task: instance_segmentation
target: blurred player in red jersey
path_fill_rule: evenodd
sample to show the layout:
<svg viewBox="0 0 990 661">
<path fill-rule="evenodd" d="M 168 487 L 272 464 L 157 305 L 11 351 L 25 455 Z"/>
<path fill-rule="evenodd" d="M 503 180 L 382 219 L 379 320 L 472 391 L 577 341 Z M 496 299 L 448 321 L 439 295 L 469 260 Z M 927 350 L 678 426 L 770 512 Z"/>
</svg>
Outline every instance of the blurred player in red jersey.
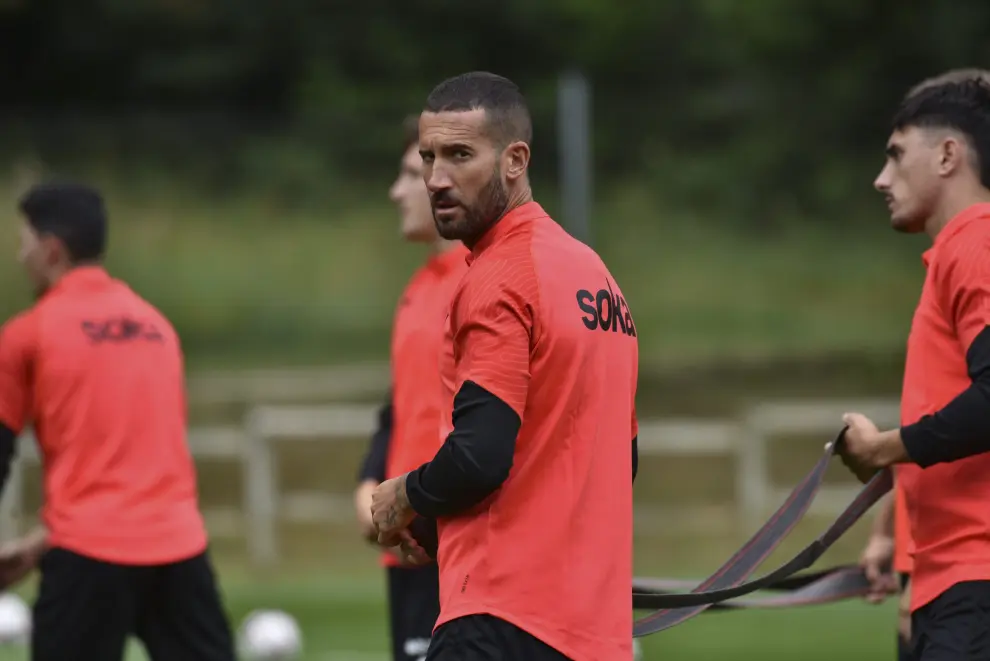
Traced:
<svg viewBox="0 0 990 661">
<path fill-rule="evenodd" d="M 514 83 L 492 73 L 474 72 L 444 81 L 430 93 L 420 120 L 419 148 L 438 232 L 445 238 L 462 240 L 471 250 L 469 269 L 456 289 L 448 318 L 441 373 L 447 398 L 444 414 L 444 443 L 434 458 L 413 471 L 383 483 L 373 495 L 373 517 L 382 543 L 408 542 L 408 527 L 419 515 L 438 519 L 441 612 L 427 657 L 428 661 L 510 659 L 595 661 L 632 659 L 632 485 L 636 470 L 637 427 L 634 403 L 638 373 L 637 331 L 628 305 L 616 280 L 594 250 L 571 237 L 533 201 L 528 176 L 532 127 L 525 99 Z"/>
<path fill-rule="evenodd" d="M 905 233 L 927 233 L 933 244 L 921 257 L 927 273 L 909 334 L 901 405 L 902 426 L 881 433 L 867 417 L 852 412 L 844 417 L 848 429 L 841 449 L 844 461 L 859 478 L 865 480 L 878 468 L 894 466 L 906 507 L 914 550 L 909 584 L 912 658 L 918 661 L 953 661 L 990 658 L 990 637 L 987 633 L 986 615 L 990 610 L 990 450 L 990 85 L 983 74 L 976 73 L 956 79 L 922 85 L 903 100 L 895 115 L 886 148 L 887 160 L 874 185 L 886 197 L 894 229 Z"/>
<path fill-rule="evenodd" d="M 5 482 L 18 435 L 31 424 L 43 459 L 43 527 L 0 550 L 0 583 L 10 586 L 38 566 L 42 575 L 33 616 L 31 658 L 35 661 L 86 661 L 122 659 L 128 635 L 137 635 L 153 660 L 234 661 L 232 637 L 207 552 L 207 536 L 198 503 L 195 469 L 186 441 L 186 403 L 183 357 L 178 337 L 167 318 L 122 282 L 111 277 L 102 266 L 108 225 L 102 198 L 94 189 L 75 183 L 55 183 L 35 186 L 21 199 L 20 258 L 35 288 L 36 304 L 6 323 L 0 331 L 0 469 Z"/>
<path fill-rule="evenodd" d="M 439 364 L 443 335 L 443 325 L 454 289 L 467 269 L 466 259 L 468 252 L 460 242 L 443 239 L 437 233 L 422 172 L 423 164 L 418 148 L 418 115 L 406 120 L 406 141 L 399 174 L 388 194 L 400 211 L 402 236 L 409 242 L 429 244 L 432 250 L 428 260 L 413 276 L 401 296 L 394 318 L 391 351 L 392 387 L 388 400 L 379 415 L 379 423 L 363 463 L 355 496 L 357 518 L 364 536 L 377 540 L 377 533 L 371 517 L 371 496 L 381 482 L 409 472 L 433 457 L 441 445 L 440 426 L 444 403 L 439 374 Z M 415 661 L 425 658 L 433 627 L 439 614 L 439 577 L 436 563 L 410 564 L 400 549 L 394 547 L 381 555 L 387 571 L 393 661 Z"/>
<path fill-rule="evenodd" d="M 889 595 L 900 593 L 900 600 L 898 612 L 896 648 L 898 661 L 911 661 L 910 640 L 911 636 L 909 598 L 912 544 L 903 490 L 899 483 L 895 482 L 895 492 L 881 503 L 865 548 L 861 555 L 860 563 L 872 587 L 865 599 L 871 603 L 883 603 Z"/>
</svg>

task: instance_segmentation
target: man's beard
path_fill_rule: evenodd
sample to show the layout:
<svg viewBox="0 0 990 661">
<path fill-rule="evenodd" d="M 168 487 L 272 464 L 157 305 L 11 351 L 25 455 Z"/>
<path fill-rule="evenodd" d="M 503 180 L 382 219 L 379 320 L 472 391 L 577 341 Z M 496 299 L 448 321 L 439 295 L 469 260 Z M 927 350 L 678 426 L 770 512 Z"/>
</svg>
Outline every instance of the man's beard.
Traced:
<svg viewBox="0 0 990 661">
<path fill-rule="evenodd" d="M 435 225 L 441 237 L 448 240 L 460 240 L 469 245 L 475 243 L 505 212 L 509 202 L 507 192 L 502 183 L 500 174 L 497 167 L 490 180 L 480 192 L 476 203 L 470 206 L 462 205 L 463 213 L 463 218 L 457 222 L 449 223 L 442 223 L 437 220 L 435 207 L 433 208 Z"/>
</svg>

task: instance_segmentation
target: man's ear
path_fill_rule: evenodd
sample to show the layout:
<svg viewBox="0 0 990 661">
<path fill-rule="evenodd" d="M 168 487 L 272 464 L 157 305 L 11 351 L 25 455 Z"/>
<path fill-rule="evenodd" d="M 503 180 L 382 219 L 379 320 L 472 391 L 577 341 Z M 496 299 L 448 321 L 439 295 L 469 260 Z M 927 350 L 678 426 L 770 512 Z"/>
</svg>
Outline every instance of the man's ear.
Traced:
<svg viewBox="0 0 990 661">
<path fill-rule="evenodd" d="M 39 246 L 44 256 L 44 259 L 47 266 L 53 266 L 64 261 L 71 261 L 67 250 L 63 241 L 54 235 L 48 233 L 44 233 L 39 236 Z"/>
<path fill-rule="evenodd" d="M 967 146 L 955 136 L 951 135 L 942 140 L 939 153 L 938 173 L 942 176 L 948 176 L 960 168 L 968 156 L 968 150 Z"/>
<path fill-rule="evenodd" d="M 530 159 L 530 149 L 527 143 L 520 141 L 516 141 L 507 146 L 503 153 L 503 166 L 502 171 L 507 180 L 513 181 L 523 177 L 526 173 Z"/>
</svg>

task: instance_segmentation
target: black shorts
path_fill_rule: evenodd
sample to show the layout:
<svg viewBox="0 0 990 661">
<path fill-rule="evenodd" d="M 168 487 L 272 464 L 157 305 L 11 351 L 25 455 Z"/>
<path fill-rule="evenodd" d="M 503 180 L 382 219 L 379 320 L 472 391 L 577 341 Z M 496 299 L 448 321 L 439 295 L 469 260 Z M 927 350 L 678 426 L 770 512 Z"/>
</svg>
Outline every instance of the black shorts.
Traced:
<svg viewBox="0 0 990 661">
<path fill-rule="evenodd" d="M 53 548 L 45 553 L 40 562 L 41 579 L 34 608 L 31 641 L 31 661 L 118 661 L 123 658 L 127 639 L 131 634 L 140 639 L 152 661 L 236 661 L 234 646 L 228 620 L 223 608 L 210 561 L 206 553 L 176 563 L 154 566 L 128 566 L 102 562 L 59 548 Z"/>
<path fill-rule="evenodd" d="M 990 581 L 968 581 L 954 585 L 934 600 L 912 614 L 912 660 L 917 661 L 985 661 L 990 658 Z"/>
<path fill-rule="evenodd" d="M 471 615 L 448 621 L 436 629 L 425 661 L 501 661 L 507 659 L 533 661 L 568 661 L 568 657 L 525 631 L 505 621 L 490 615 Z"/>
<path fill-rule="evenodd" d="M 897 636 L 897 643 L 898 661 L 912 661 L 911 650 L 911 641 L 905 640 L 898 629 Z M 899 573 L 899 581 L 901 590 L 903 591 L 907 585 L 910 577 L 910 575 L 906 573 Z"/>
<path fill-rule="evenodd" d="M 387 573 L 390 628 L 394 661 L 421 661 L 425 658 L 430 642 L 432 632 L 439 615 L 439 582 L 438 567 L 436 562 L 418 567 L 389 567 Z"/>
</svg>

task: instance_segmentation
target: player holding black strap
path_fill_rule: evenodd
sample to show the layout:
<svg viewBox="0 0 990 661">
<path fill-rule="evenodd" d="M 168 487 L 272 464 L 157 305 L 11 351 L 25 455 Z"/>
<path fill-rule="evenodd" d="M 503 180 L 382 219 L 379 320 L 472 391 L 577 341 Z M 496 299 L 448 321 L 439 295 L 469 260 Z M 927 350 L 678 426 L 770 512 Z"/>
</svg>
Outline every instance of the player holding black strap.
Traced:
<svg viewBox="0 0 990 661">
<path fill-rule="evenodd" d="M 874 185 L 886 197 L 893 227 L 900 232 L 929 234 L 933 246 L 922 255 L 927 274 L 909 334 L 902 399 L 902 427 L 881 433 L 864 415 L 848 414 L 844 459 L 861 479 L 879 468 L 896 465 L 897 479 L 903 488 L 914 549 L 910 593 L 913 658 L 919 661 L 954 661 L 990 658 L 990 638 L 987 634 L 986 613 L 990 611 L 990 453 L 990 83 L 978 72 L 960 78 L 923 86 L 907 96 L 895 114 L 886 152 L 887 160 Z"/>
<path fill-rule="evenodd" d="M 895 480 L 895 494 L 886 500 L 878 512 L 870 539 L 863 553 L 861 562 L 873 586 L 867 598 L 873 603 L 881 603 L 886 595 L 897 591 L 901 592 L 898 622 L 898 661 L 909 661 L 911 657 L 910 647 L 911 629 L 910 602 L 910 577 L 913 567 L 913 541 L 910 535 L 910 523 L 903 486 L 900 480 Z M 979 79 L 990 83 L 990 72 L 973 68 L 952 70 L 921 82 L 909 91 L 905 98 L 910 98 L 930 87 L 974 79 Z M 892 467 L 895 473 L 916 470 L 908 464 L 899 464 Z"/>
</svg>

